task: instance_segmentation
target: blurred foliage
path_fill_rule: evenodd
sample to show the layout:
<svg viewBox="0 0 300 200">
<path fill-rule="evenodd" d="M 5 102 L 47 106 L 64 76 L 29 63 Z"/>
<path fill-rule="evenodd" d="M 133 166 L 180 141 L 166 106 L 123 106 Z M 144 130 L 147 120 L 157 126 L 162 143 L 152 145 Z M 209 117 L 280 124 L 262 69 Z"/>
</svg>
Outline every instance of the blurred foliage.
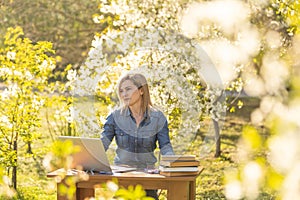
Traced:
<svg viewBox="0 0 300 200">
<path fill-rule="evenodd" d="M 56 170 L 57 176 L 53 177 L 57 185 L 57 191 L 61 196 L 65 196 L 66 198 L 71 200 L 74 196 L 76 191 L 76 183 L 79 181 L 86 181 L 89 177 L 88 173 L 81 171 L 82 169 L 78 165 L 78 170 L 74 171 L 71 167 L 72 161 L 72 157 L 76 152 L 80 151 L 79 146 L 74 146 L 70 140 L 66 140 L 64 141 L 56 141 L 52 144 L 50 152 L 46 155 L 43 163 L 47 170 L 51 171 Z M 117 180 L 112 180 L 105 183 L 101 184 L 95 186 L 95 199 L 104 200 L 113 200 L 111 199 L 120 200 L 150 200 L 154 198 L 146 197 L 146 193 L 144 189 L 140 185 L 134 186 L 130 186 L 127 188 L 119 187 Z M 70 173 L 72 174 L 70 177 Z"/>
<path fill-rule="evenodd" d="M 120 187 L 118 186 L 118 182 L 115 178 L 115 180 L 109 181 L 100 185 L 95 186 L 95 200 L 153 200 L 153 198 L 151 197 L 147 197 L 146 194 L 145 190 L 143 189 L 141 185 L 131 186 L 133 185 L 128 186 L 128 188 Z"/>
<path fill-rule="evenodd" d="M 228 171 L 225 179 L 226 197 L 230 199 L 299 199 L 300 193 L 296 186 L 299 182 L 299 159 L 297 155 L 299 154 L 299 143 L 297 138 L 299 137 L 299 124 L 297 120 L 299 113 L 294 113 L 293 110 L 297 110 L 299 106 L 299 89 L 298 85 L 299 75 L 299 64 L 295 58 L 300 53 L 294 49 L 300 43 L 297 39 L 299 35 L 300 18 L 300 2 L 296 0 L 288 1 L 283 1 L 271 0 L 268 5 L 262 8 L 264 16 L 256 16 L 256 19 L 260 18 L 261 24 L 267 25 L 264 30 L 270 29 L 280 32 L 282 37 L 281 45 L 277 49 L 286 64 L 289 73 L 286 79 L 286 92 L 282 91 L 275 94 L 267 93 L 261 97 L 262 101 L 259 107 L 255 111 L 252 118 L 258 117 L 257 112 L 265 113 L 261 117 L 261 124 L 267 131 L 267 135 L 263 134 L 257 127 L 257 123 L 252 126 L 245 126 L 238 144 L 238 161 L 239 166 L 233 170 Z M 267 46 L 263 46 L 261 53 L 256 59 L 261 61 L 266 52 L 270 52 L 277 53 L 273 49 Z M 263 197 L 267 193 L 271 194 L 271 196 Z M 258 66 L 263 64 L 260 62 L 256 62 Z M 271 79 L 277 77 L 268 77 Z"/>
<path fill-rule="evenodd" d="M 100 36 L 111 29 L 120 30 L 122 25 L 112 23 L 121 17 L 108 12 L 104 13 L 100 10 L 105 6 L 97 7 L 98 1 L 83 1 L 38 0 L 34 1 L 26 0 L 11 0 L 0 2 L 0 35 L 5 36 L 6 28 L 20 25 L 25 31 L 24 35 L 18 27 L 13 34 L 7 36 L 6 38 L 14 39 L 10 42 L 1 37 L 1 69 L 6 69 L 1 72 L 1 82 L 6 84 L 20 82 L 24 87 L 19 95 L 27 95 L 11 104 L 1 100 L 2 114 L 7 113 L 12 114 L 10 118 L 1 118 L 3 127 L 1 134 L 10 130 L 11 125 L 4 127 L 4 122 L 14 121 L 13 126 L 20 132 L 23 142 L 30 153 L 30 143 L 40 138 L 41 134 L 35 129 L 42 125 L 35 108 L 30 105 L 36 96 L 36 101 L 42 100 L 45 96 L 37 97 L 37 91 L 50 90 L 50 92 L 66 90 L 63 85 L 59 85 L 60 89 L 54 87 L 48 80 L 66 79 L 67 71 L 73 66 L 69 65 L 66 70 L 62 69 L 70 63 L 75 64 L 74 69 L 78 66 L 86 56 L 95 32 Z M 299 32 L 299 1 L 293 0 L 282 1 L 278 0 L 271 0 L 261 6 L 254 5 L 251 17 L 251 23 L 258 27 L 262 33 L 262 45 L 258 55 L 253 56 L 253 64 L 255 73 L 260 75 L 264 57 L 268 53 L 280 55 L 288 64 L 289 72 L 294 72 L 285 83 L 285 89 L 276 94 L 268 93 L 277 97 L 285 105 L 299 99 L 299 71 L 295 68 L 299 66 L 290 57 L 298 54 L 288 50 L 298 43 L 292 43 Z M 242 133 L 239 149 L 241 156 L 239 171 L 232 173 L 228 180 L 236 179 L 240 181 L 244 181 L 250 185 L 246 172 L 250 169 L 256 170 L 261 175 L 256 177 L 254 186 L 254 194 L 258 199 L 273 198 L 265 194 L 263 190 L 271 190 L 275 195 L 281 188 L 287 174 L 279 172 L 268 160 L 269 144 L 273 139 L 282 134 L 284 139 L 286 130 L 295 130 L 296 124 L 292 124 L 279 117 L 270 117 L 264 125 L 272 135 L 263 135 L 259 130 L 249 126 L 245 127 Z M 57 134 L 70 134 L 69 128 L 73 128 L 72 122 L 65 119 L 70 115 L 68 106 L 73 102 L 69 99 L 59 96 L 56 100 L 44 102 L 44 105 L 57 108 L 56 117 L 47 119 L 48 124 L 54 127 L 52 120 L 61 128 L 48 128 L 54 138 Z M 149 16 L 153 16 L 164 11 L 153 4 L 147 7 L 147 2 L 141 6 L 138 1 L 138 5 L 144 15 L 149 17 L 149 22 L 166 26 L 170 16 L 158 17 L 151 21 Z M 1 162 L 10 166 L 16 166 L 17 152 L 13 150 L 12 146 L 8 146 L 1 142 Z M 282 37 L 278 48 L 274 49 L 266 44 L 267 37 L 266 35 L 270 30 L 275 31 Z M 55 73 L 47 67 L 43 73 L 38 67 L 43 59 L 50 59 L 53 64 L 57 62 L 62 73 Z M 201 192 L 201 197 L 210 198 L 216 193 L 215 199 L 224 199 L 223 188 L 221 187 L 212 192 L 208 191 Z M 220 175 L 206 181 L 212 184 L 204 189 L 218 185 L 222 178 L 219 172 L 225 169 L 216 165 L 216 170 L 208 172 Z M 219 160 L 209 160 L 207 166 L 214 164 L 235 163 L 225 153 Z M 47 79 L 44 83 L 35 85 L 34 80 L 29 80 L 30 75 L 41 75 Z M 179 110 L 173 108 L 170 112 L 174 115 L 171 119 L 175 122 L 180 114 Z M 241 101 L 231 107 L 230 111 L 235 111 L 244 105 Z M 115 96 L 110 99 L 103 95 L 102 102 L 113 104 L 112 100 Z M 92 18 L 99 19 L 97 26 L 92 22 Z M 251 199 L 251 191 L 243 195 Z M 57 50 L 55 60 L 53 57 L 53 49 Z M 38 42 L 42 40 L 51 41 L 55 45 L 45 42 Z M 63 107 L 56 102 L 63 101 Z M 15 54 L 15 50 L 19 50 L 21 54 Z M 29 117 L 23 119 L 19 118 L 26 115 Z M 179 4 L 184 7 L 187 2 Z M 57 153 L 63 153 L 61 148 Z M 160 0 L 157 4 L 163 4 Z M 265 176 L 264 180 L 259 176 Z M 178 6 L 174 2 L 174 7 Z M 247 1 L 251 3 L 256 1 Z M 24 74 L 26 79 L 22 78 Z M 241 187 L 246 185 L 237 185 Z"/>
<path fill-rule="evenodd" d="M 62 0 L 10 0 L 3 0 L 0 5 L 0 22 L 1 26 L 0 31 L 0 35 L 4 35 L 8 27 L 13 27 L 18 26 L 22 27 L 25 33 L 25 37 L 30 38 L 33 42 L 46 41 L 53 43 L 53 48 L 56 52 L 58 69 L 62 71 L 69 63 L 76 67 L 83 62 L 89 49 L 92 40 L 96 31 L 100 31 L 105 28 L 108 24 L 95 25 L 92 20 L 93 14 L 97 12 L 99 0 Z"/>
<path fill-rule="evenodd" d="M 115 195 L 117 196 L 117 199 L 136 200 L 153 200 L 153 198 L 151 197 L 146 197 L 146 193 L 143 189 L 141 185 L 132 186 L 132 185 L 128 187 L 128 189 L 121 188 L 117 191 L 116 191 Z"/>
<path fill-rule="evenodd" d="M 48 171 L 52 171 L 57 170 L 57 176 L 53 178 L 57 184 L 57 192 L 62 196 L 66 196 L 66 198 L 71 200 L 74 196 L 76 191 L 76 183 L 81 180 L 88 180 L 88 175 L 80 169 L 77 171 L 71 171 L 76 170 L 72 168 L 72 161 L 73 163 L 72 157 L 76 152 L 80 151 L 80 147 L 73 145 L 72 141 L 67 140 L 65 141 L 57 141 L 53 142 L 52 147 L 51 145 L 50 151 L 46 156 L 43 163 L 45 167 Z M 68 176 L 71 172 L 72 176 Z"/>
<path fill-rule="evenodd" d="M 47 161 L 46 167 L 51 171 L 61 168 L 62 168 L 66 169 L 64 170 L 71 169 L 72 161 L 72 155 L 80 151 L 80 147 L 79 146 L 75 146 L 71 143 L 73 142 L 68 140 L 65 141 L 61 141 L 57 140 L 58 141 L 54 141 L 51 148 L 51 153 L 47 155 L 51 157 L 44 160 Z M 51 161 L 50 162 L 50 163 L 47 162 Z"/>
</svg>

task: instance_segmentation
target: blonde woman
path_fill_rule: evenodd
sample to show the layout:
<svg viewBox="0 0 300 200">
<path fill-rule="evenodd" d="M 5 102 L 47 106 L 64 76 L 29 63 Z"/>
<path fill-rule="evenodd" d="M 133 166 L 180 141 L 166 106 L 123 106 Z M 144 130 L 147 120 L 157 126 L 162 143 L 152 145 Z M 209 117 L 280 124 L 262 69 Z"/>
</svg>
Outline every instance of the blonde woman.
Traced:
<svg viewBox="0 0 300 200">
<path fill-rule="evenodd" d="M 151 102 L 148 84 L 146 79 L 142 74 L 136 73 L 126 75 L 119 80 L 118 87 L 118 95 L 121 102 L 121 107 L 110 114 L 107 118 L 101 137 L 105 150 L 107 150 L 114 137 L 117 144 L 116 156 L 114 160 L 116 165 L 127 165 L 136 167 L 141 169 L 146 168 L 149 166 L 154 166 L 157 161 L 154 152 L 158 144 L 161 155 L 170 155 L 174 154 L 172 146 L 170 142 L 168 124 L 167 119 L 161 111 L 153 107 Z M 151 190 L 147 190 L 147 196 L 151 196 L 158 200 L 156 191 Z"/>
</svg>

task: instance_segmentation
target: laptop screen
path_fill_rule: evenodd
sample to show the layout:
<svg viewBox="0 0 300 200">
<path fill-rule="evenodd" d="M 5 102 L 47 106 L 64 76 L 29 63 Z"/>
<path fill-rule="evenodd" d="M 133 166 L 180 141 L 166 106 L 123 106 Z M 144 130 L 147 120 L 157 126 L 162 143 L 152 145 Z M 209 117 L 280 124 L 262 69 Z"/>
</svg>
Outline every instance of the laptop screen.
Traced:
<svg viewBox="0 0 300 200">
<path fill-rule="evenodd" d="M 107 173 L 112 172 L 106 153 L 104 147 L 100 138 L 87 138 L 83 137 L 65 136 L 60 136 L 57 138 L 61 141 L 69 140 L 72 141 L 73 145 L 79 146 L 80 147 L 80 151 L 74 154 L 73 155 L 73 162 L 71 167 L 75 169 L 76 168 L 81 168 L 85 171 L 90 171 Z"/>
</svg>

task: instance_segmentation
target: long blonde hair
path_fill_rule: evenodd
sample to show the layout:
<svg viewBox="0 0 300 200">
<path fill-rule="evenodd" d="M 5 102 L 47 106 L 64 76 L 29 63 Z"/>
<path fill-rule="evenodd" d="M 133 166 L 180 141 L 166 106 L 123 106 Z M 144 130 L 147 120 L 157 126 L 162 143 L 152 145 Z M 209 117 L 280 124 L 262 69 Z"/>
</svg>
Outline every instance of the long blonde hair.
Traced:
<svg viewBox="0 0 300 200">
<path fill-rule="evenodd" d="M 148 84 L 146 79 L 145 76 L 139 73 L 128 73 L 119 80 L 118 87 L 118 91 L 117 91 L 119 99 L 120 99 L 120 88 L 123 82 L 127 80 L 131 81 L 136 87 L 142 91 L 142 99 L 141 108 L 143 113 L 147 112 L 145 111 L 150 111 L 150 106 L 152 106 Z"/>
</svg>

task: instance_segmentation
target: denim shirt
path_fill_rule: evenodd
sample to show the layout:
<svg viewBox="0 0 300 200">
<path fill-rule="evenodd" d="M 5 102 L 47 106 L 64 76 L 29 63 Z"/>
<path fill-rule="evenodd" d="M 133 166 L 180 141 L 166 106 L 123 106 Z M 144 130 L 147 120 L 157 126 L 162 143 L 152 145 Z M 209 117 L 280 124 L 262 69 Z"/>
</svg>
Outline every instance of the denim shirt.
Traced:
<svg viewBox="0 0 300 200">
<path fill-rule="evenodd" d="M 158 142 L 161 155 L 174 154 L 172 146 L 170 142 L 168 124 L 167 119 L 161 111 L 151 108 L 150 111 L 145 113 L 144 117 L 138 127 L 133 116 L 129 108 L 123 110 L 119 109 L 114 111 L 108 116 L 104 125 L 104 130 L 100 136 L 106 151 L 115 136 L 115 138 L 117 145 L 116 156 L 114 161 L 116 165 L 123 164 L 140 168 L 144 168 L 148 165 L 153 165 L 158 161 L 154 154 Z"/>
</svg>

